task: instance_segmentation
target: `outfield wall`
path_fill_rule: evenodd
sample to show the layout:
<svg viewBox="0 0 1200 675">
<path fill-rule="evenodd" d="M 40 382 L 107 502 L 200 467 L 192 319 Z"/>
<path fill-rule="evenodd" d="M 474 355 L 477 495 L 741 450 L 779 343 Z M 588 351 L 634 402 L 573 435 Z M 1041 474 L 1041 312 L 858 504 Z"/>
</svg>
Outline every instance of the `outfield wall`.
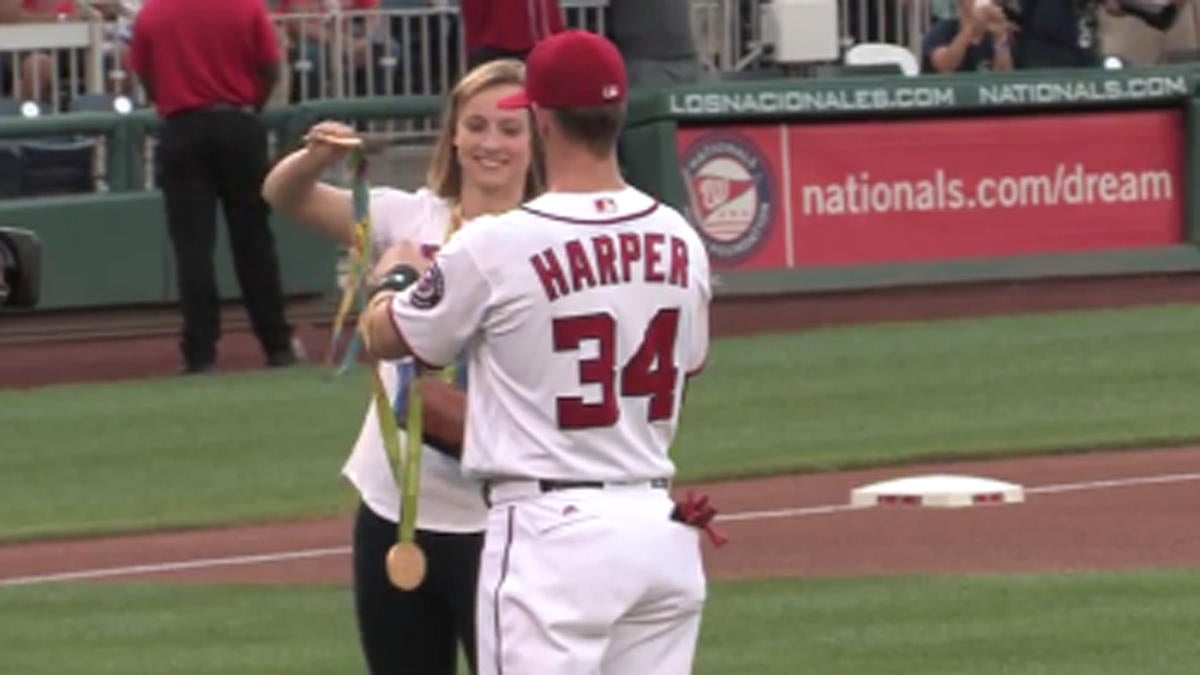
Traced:
<svg viewBox="0 0 1200 675">
<path fill-rule="evenodd" d="M 1200 206 L 1190 188 L 1197 171 L 1197 72 L 1185 66 L 1115 71 L 1050 71 L 935 76 L 762 81 L 690 86 L 639 94 L 632 102 L 622 159 L 631 181 L 687 213 L 710 247 L 719 295 L 770 294 L 1032 278 L 1200 271 Z M 143 149 L 159 123 L 151 112 L 127 115 L 75 113 L 37 119 L 0 119 L 0 141 L 76 134 L 104 136 L 108 193 L 0 202 L 0 224 L 34 229 L 46 246 L 43 310 L 169 302 L 175 299 L 174 276 L 159 195 L 146 189 Z M 315 102 L 266 112 L 280 152 L 296 147 L 305 129 L 319 119 L 425 118 L 438 112 L 440 101 L 426 97 Z M 274 223 L 289 296 L 327 294 L 335 289 L 335 247 L 276 216 Z M 221 293 L 228 300 L 239 295 L 224 243 L 217 258 Z"/>
<path fill-rule="evenodd" d="M 1014 279 L 1183 272 L 1200 269 L 1198 205 L 1190 188 L 1196 176 L 1197 70 L 1174 66 L 1150 69 L 1046 71 L 937 76 L 774 81 L 684 87 L 635 100 L 624 150 L 633 178 L 687 213 L 706 240 L 722 291 L 727 294 L 768 294 Z"/>
</svg>

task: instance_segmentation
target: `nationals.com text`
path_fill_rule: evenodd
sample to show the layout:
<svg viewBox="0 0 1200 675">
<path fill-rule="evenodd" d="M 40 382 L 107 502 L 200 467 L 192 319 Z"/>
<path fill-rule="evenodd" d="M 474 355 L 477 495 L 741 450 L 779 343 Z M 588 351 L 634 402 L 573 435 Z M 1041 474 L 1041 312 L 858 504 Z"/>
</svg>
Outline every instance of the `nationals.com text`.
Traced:
<svg viewBox="0 0 1200 675">
<path fill-rule="evenodd" d="M 1111 171 L 1090 171 L 1081 163 L 1059 163 L 1053 173 L 1043 173 L 986 177 L 972 182 L 948 176 L 944 170 L 938 169 L 928 179 L 873 181 L 868 171 L 849 174 L 841 181 L 815 185 L 805 185 L 802 189 L 802 210 L 805 215 L 851 215 L 883 213 L 1127 203 L 1138 202 L 1167 201 L 1173 199 L 1173 182 L 1169 170 Z"/>
</svg>

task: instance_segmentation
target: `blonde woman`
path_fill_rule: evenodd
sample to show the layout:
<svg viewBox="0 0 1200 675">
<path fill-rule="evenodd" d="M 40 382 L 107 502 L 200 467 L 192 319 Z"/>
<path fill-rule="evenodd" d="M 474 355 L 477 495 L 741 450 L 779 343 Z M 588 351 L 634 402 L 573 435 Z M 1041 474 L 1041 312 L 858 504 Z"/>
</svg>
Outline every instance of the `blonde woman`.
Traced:
<svg viewBox="0 0 1200 675">
<path fill-rule="evenodd" d="M 353 536 L 356 611 L 364 655 L 371 673 L 456 674 L 456 648 L 461 644 L 473 673 L 475 669 L 474 607 L 476 582 L 486 516 L 481 487 L 463 477 L 455 460 L 426 446 L 423 457 L 416 537 L 429 559 L 427 578 L 419 589 L 406 593 L 392 587 L 385 572 L 385 556 L 395 541 L 400 499 L 372 406 L 368 408 L 360 435 L 342 472 L 362 495 Z M 528 112 L 500 110 L 497 101 L 522 89 L 525 67 L 516 60 L 491 61 L 466 74 L 450 95 L 425 187 L 413 192 L 385 188 L 372 191 L 370 203 L 375 250 L 384 251 L 375 267 L 377 274 L 392 268 L 389 252 L 417 244 L 432 254 L 464 222 L 482 214 L 508 211 L 539 192 L 537 151 Z M 343 159 L 345 150 L 325 139 L 354 135 L 351 127 L 326 121 L 312 127 L 307 146 L 283 159 L 264 181 L 264 196 L 275 209 L 348 245 L 353 226 L 351 192 L 318 182 L 322 172 Z M 406 359 L 378 364 L 396 411 L 404 411 L 404 392 L 414 373 L 414 361 Z M 465 363 L 456 370 L 459 387 L 465 383 Z"/>
</svg>

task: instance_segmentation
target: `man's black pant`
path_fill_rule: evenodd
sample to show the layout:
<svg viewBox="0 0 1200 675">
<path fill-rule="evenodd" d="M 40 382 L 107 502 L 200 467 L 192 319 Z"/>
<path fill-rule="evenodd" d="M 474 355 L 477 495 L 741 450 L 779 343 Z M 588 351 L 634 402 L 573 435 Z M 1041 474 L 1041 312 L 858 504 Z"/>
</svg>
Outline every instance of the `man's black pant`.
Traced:
<svg viewBox="0 0 1200 675">
<path fill-rule="evenodd" d="M 427 559 L 427 576 L 417 589 L 407 592 L 397 589 L 386 576 L 386 554 L 397 539 L 397 524 L 383 519 L 361 503 L 355 525 L 353 547 L 355 599 L 360 640 L 371 675 L 392 675 L 406 673 L 425 675 L 455 675 L 458 647 L 462 647 L 472 673 L 476 672 L 475 615 L 475 597 L 484 533 L 448 533 L 417 530 L 416 538 Z"/>
<path fill-rule="evenodd" d="M 164 126 L 159 151 L 162 155 L 161 185 L 164 195 L 169 232 L 175 253 L 176 271 L 184 323 L 181 347 L 186 364 L 196 368 L 214 364 L 216 357 L 216 344 L 220 337 L 219 302 L 214 263 L 217 201 L 223 207 L 236 274 L 254 331 L 268 357 L 290 352 L 291 330 L 286 321 L 279 264 L 269 221 L 269 208 L 260 192 L 268 167 L 267 131 L 254 113 L 229 107 L 184 112 L 169 117 Z"/>
</svg>

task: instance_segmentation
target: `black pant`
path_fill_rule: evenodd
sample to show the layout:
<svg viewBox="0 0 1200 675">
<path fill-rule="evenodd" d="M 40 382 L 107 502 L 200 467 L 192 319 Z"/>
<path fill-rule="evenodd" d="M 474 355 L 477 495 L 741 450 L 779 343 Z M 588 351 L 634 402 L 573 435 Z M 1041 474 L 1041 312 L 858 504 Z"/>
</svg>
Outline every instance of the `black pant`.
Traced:
<svg viewBox="0 0 1200 675">
<path fill-rule="evenodd" d="M 355 601 L 361 644 L 371 675 L 395 675 L 409 673 L 424 675 L 457 675 L 457 646 L 462 646 L 472 673 L 476 672 L 475 615 L 475 597 L 484 533 L 447 533 L 418 530 L 416 538 L 427 559 L 427 576 L 418 588 L 409 593 L 393 587 L 386 574 L 386 553 L 397 540 L 397 525 L 378 516 L 367 507 L 360 504 L 355 524 L 353 550 Z"/>
<path fill-rule="evenodd" d="M 269 207 L 261 195 L 261 186 L 268 169 L 267 130 L 254 114 L 234 109 L 209 109 L 175 114 L 166 121 L 161 138 L 162 167 L 161 180 L 169 231 L 175 255 L 177 279 L 184 322 L 181 349 L 188 365 L 211 365 L 216 359 L 216 344 L 220 337 L 219 302 L 214 263 L 216 236 L 216 211 L 218 199 L 223 207 L 236 274 L 251 322 L 264 351 L 269 355 L 289 351 L 292 331 L 286 321 L 280 271 L 273 235 L 269 225 Z"/>
<path fill-rule="evenodd" d="M 1102 60 L 1098 51 L 1094 49 L 1083 48 L 1032 34 L 1020 33 L 1015 40 L 1013 55 L 1015 67 L 1019 69 L 1086 68 L 1095 68 L 1102 66 Z"/>
</svg>

